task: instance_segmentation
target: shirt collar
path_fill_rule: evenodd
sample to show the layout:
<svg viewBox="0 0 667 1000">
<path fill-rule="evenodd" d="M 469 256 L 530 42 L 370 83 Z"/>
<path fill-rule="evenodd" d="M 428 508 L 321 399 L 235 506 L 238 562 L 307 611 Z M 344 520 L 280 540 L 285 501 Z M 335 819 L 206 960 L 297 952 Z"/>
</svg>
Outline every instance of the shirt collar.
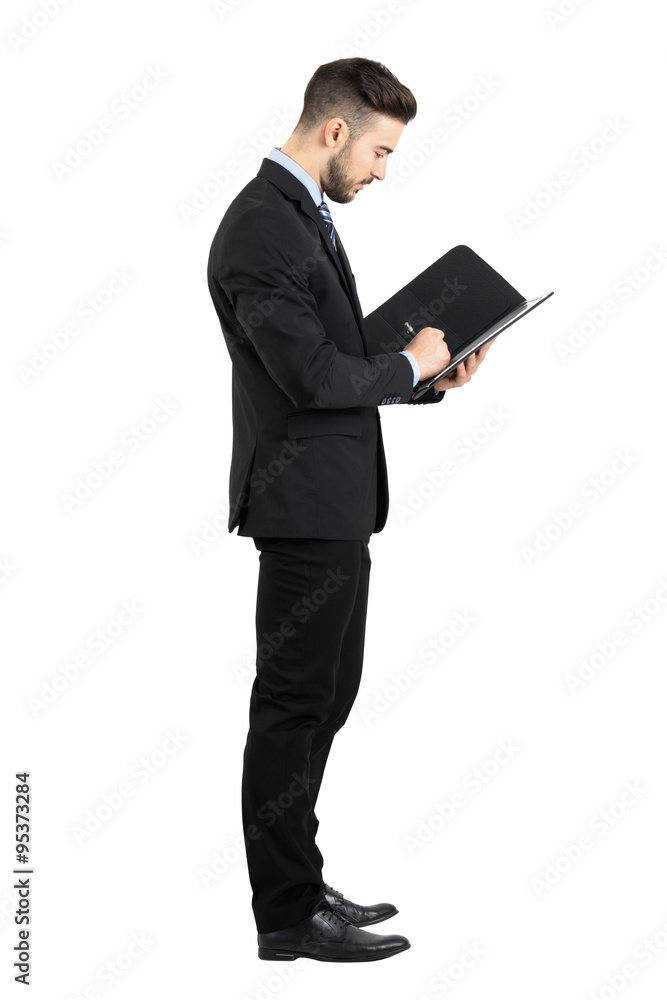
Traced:
<svg viewBox="0 0 667 1000">
<path fill-rule="evenodd" d="M 268 154 L 268 158 L 281 164 L 303 183 L 311 195 L 317 208 L 321 204 L 323 197 L 318 185 L 314 179 L 298 163 L 285 153 L 278 147 L 273 147 Z"/>
</svg>

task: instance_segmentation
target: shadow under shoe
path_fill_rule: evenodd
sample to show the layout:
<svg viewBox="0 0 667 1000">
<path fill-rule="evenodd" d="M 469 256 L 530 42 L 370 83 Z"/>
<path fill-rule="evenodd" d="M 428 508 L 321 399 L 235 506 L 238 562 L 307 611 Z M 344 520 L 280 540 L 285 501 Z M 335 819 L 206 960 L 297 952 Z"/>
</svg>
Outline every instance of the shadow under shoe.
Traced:
<svg viewBox="0 0 667 1000">
<path fill-rule="evenodd" d="M 260 959 L 275 961 L 288 961 L 303 957 L 321 961 L 340 962 L 371 961 L 387 958 L 411 947 L 408 939 L 400 935 L 380 935 L 361 930 L 350 923 L 336 912 L 325 902 L 320 902 L 309 917 L 289 928 L 267 933 L 258 934 L 258 954 Z"/>
</svg>

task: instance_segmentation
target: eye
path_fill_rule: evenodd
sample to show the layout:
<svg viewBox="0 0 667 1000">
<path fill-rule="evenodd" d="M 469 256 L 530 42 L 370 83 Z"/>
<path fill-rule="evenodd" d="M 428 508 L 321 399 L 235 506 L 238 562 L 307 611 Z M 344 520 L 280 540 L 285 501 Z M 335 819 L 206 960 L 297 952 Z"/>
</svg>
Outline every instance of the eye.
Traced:
<svg viewBox="0 0 667 1000">
<path fill-rule="evenodd" d="M 383 154 L 376 152 L 375 154 L 376 158 L 382 158 L 384 154 Z"/>
</svg>

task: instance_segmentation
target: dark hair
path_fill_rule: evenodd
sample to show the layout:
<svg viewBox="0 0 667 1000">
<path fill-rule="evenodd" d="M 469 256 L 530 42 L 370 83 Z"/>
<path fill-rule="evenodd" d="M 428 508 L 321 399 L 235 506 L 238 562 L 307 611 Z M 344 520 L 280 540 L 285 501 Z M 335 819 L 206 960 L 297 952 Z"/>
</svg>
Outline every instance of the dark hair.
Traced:
<svg viewBox="0 0 667 1000">
<path fill-rule="evenodd" d="M 296 128 L 301 132 L 310 132 L 313 128 L 338 115 L 344 119 L 350 131 L 350 139 L 356 139 L 368 128 L 376 115 L 384 115 L 407 124 L 417 115 L 417 104 L 414 95 L 382 63 L 360 57 L 353 57 L 336 60 L 319 66 L 309 81 L 304 94 L 304 106 Z"/>
</svg>

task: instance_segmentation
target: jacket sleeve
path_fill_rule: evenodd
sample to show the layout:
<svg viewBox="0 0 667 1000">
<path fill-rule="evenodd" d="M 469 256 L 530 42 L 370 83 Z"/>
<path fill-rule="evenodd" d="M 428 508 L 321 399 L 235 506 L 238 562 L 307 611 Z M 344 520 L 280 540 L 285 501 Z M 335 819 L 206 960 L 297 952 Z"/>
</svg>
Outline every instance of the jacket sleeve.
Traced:
<svg viewBox="0 0 667 1000">
<path fill-rule="evenodd" d="M 418 399 L 408 399 L 407 402 L 414 405 L 418 405 L 424 403 L 429 403 L 438 402 L 442 400 L 446 394 L 446 390 L 435 391 L 433 387 L 431 387 Z M 416 383 L 412 391 L 415 393 L 425 379 Z"/>
<path fill-rule="evenodd" d="M 397 402 L 408 402 L 413 390 L 413 370 L 408 358 L 398 353 L 361 357 L 343 354 L 327 335 L 318 315 L 317 304 L 305 278 L 307 261 L 287 231 L 280 243 L 266 240 L 265 233 L 285 226 L 283 217 L 269 225 L 265 216 L 252 211 L 243 214 L 225 234 L 218 257 L 214 262 L 214 278 L 229 300 L 239 326 L 233 335 L 247 337 L 272 378 L 297 407 L 338 408 L 379 405 L 389 395 Z"/>
</svg>

